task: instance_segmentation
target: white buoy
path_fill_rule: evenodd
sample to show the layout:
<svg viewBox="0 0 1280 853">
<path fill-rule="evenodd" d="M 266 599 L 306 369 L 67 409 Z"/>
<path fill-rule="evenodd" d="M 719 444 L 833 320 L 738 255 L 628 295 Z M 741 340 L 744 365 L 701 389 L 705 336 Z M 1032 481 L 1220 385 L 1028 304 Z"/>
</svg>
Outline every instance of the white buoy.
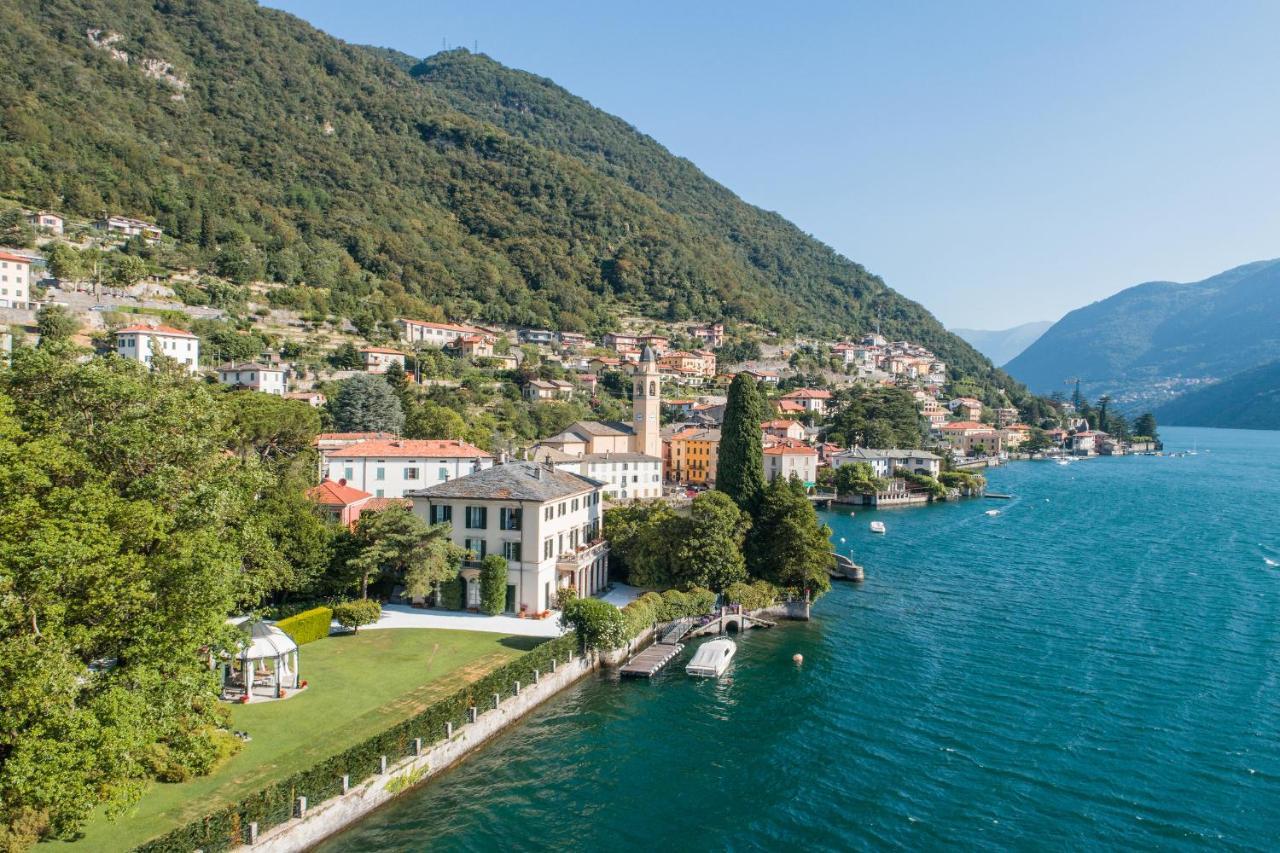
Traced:
<svg viewBox="0 0 1280 853">
<path fill-rule="evenodd" d="M 803 662 L 803 655 L 799 653 L 793 654 L 793 662 L 797 665 L 801 665 Z"/>
</svg>

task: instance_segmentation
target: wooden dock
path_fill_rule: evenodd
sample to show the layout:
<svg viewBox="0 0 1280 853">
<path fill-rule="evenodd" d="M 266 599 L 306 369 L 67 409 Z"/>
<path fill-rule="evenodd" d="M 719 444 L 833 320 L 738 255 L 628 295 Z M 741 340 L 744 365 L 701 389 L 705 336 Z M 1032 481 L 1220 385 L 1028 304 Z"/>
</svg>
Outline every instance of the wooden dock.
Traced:
<svg viewBox="0 0 1280 853">
<path fill-rule="evenodd" d="M 683 650 L 684 646 L 678 643 L 671 644 L 655 643 L 633 656 L 620 670 L 621 675 L 627 677 L 640 677 L 649 678 L 657 673 Z"/>
</svg>

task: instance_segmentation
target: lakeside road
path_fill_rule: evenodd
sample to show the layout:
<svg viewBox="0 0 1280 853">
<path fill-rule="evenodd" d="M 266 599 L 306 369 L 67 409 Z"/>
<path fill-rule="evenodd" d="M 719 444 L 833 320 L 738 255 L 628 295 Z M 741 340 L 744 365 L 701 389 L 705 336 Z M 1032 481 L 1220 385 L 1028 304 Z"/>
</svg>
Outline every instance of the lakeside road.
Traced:
<svg viewBox="0 0 1280 853">
<path fill-rule="evenodd" d="M 1272 517 L 1280 501 L 1280 433 L 1171 429 L 1163 431 L 1170 450 L 1199 443 L 1198 456 L 1101 458 L 1086 467 L 1034 462 L 991 469 L 992 488 L 1015 496 L 1008 502 L 965 501 L 916 509 L 824 516 L 869 571 L 864 585 L 838 585 L 814 607 L 814 620 L 745 635 L 729 672 L 719 680 L 686 679 L 678 661 L 650 682 L 625 684 L 602 674 L 571 688 L 437 783 L 418 790 L 321 847 L 325 851 L 479 850 L 513 845 L 532 850 L 646 850 L 658 846 L 725 848 L 1033 847 L 1037 846 L 1267 849 L 1280 845 L 1280 713 L 1273 687 L 1280 679 L 1276 625 L 1280 606 L 1280 540 Z M 877 516 L 888 523 L 887 536 L 872 536 L 866 525 Z"/>
</svg>

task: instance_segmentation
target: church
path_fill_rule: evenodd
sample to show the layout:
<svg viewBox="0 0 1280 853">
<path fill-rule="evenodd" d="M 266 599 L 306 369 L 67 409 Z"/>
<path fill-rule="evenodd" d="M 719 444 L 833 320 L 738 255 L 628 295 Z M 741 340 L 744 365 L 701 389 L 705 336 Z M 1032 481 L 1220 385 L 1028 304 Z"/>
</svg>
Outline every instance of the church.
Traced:
<svg viewBox="0 0 1280 853">
<path fill-rule="evenodd" d="M 616 501 L 657 498 L 662 496 L 662 441 L 660 432 L 661 382 L 657 361 L 652 349 L 646 345 L 633 373 L 633 419 L 631 423 L 594 421 L 577 421 L 556 435 L 542 441 L 532 448 L 532 459 L 606 483 L 605 499 Z"/>
</svg>

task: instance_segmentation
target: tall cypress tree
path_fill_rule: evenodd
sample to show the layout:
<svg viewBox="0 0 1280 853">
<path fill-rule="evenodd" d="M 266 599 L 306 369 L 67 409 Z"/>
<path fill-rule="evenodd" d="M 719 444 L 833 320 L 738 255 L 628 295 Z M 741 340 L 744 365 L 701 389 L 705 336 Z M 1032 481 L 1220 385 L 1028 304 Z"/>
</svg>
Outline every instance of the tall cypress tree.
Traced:
<svg viewBox="0 0 1280 853">
<path fill-rule="evenodd" d="M 718 454 L 716 487 L 734 500 L 740 508 L 749 513 L 754 513 L 765 486 L 763 464 L 762 423 L 764 405 L 754 380 L 747 374 L 739 373 L 734 379 L 729 389 Z"/>
</svg>

